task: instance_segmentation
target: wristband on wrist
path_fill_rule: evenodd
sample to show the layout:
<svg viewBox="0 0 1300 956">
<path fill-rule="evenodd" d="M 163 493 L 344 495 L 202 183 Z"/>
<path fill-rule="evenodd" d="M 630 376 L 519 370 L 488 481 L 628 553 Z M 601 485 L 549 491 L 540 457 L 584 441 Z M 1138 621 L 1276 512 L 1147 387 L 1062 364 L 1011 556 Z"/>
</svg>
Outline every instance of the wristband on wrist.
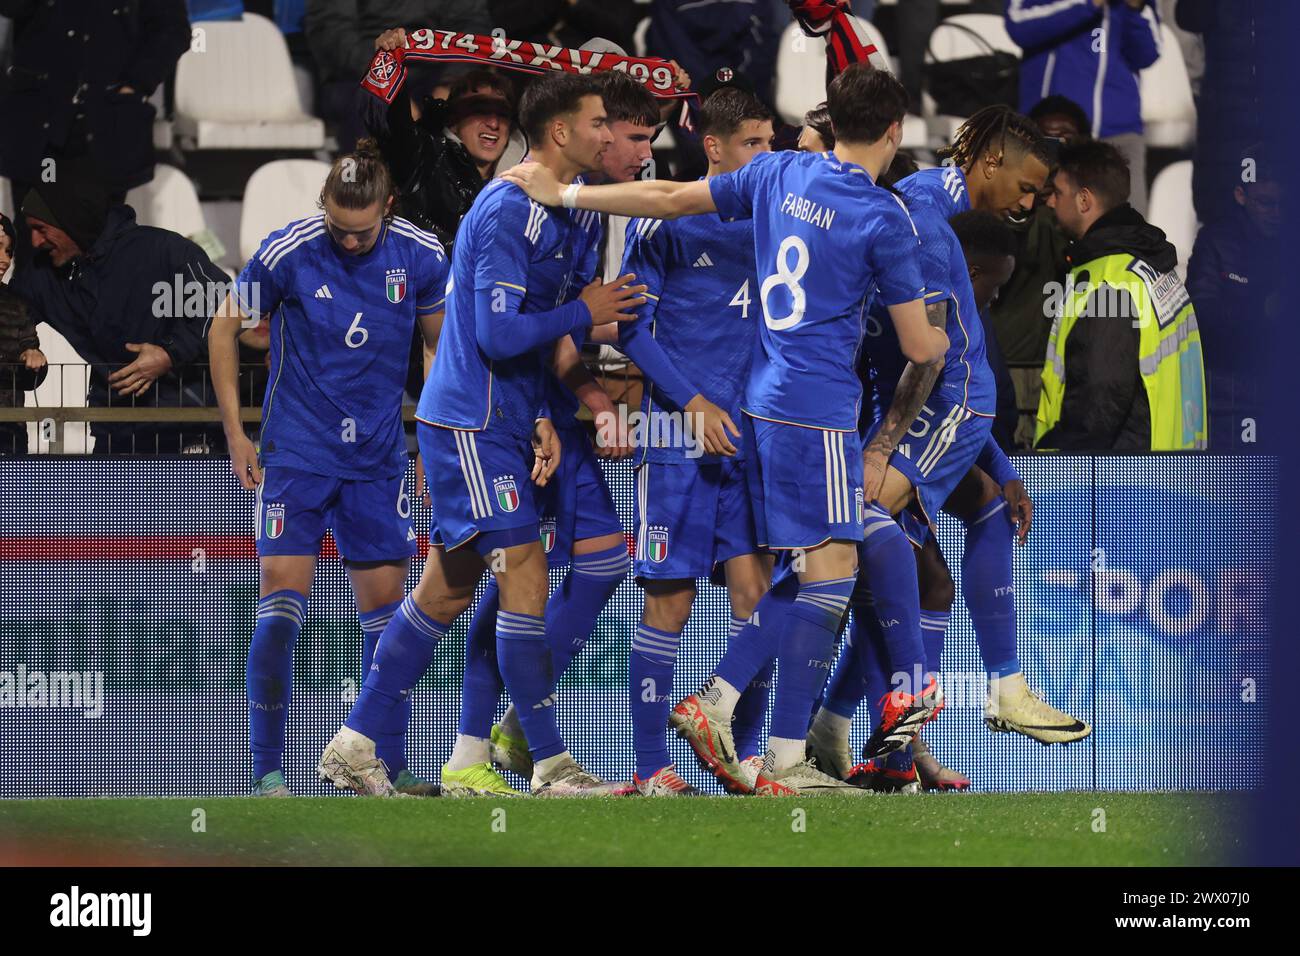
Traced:
<svg viewBox="0 0 1300 956">
<path fill-rule="evenodd" d="M 581 187 L 581 183 L 572 183 L 565 188 L 561 195 L 562 206 L 567 209 L 576 209 L 577 197 L 578 192 Z"/>
</svg>

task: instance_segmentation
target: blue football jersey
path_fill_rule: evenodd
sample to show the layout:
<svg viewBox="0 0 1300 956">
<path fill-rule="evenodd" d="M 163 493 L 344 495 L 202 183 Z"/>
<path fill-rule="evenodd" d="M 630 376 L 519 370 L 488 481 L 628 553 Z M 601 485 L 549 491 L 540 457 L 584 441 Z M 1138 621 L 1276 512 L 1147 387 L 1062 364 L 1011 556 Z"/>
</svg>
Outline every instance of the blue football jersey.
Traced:
<svg viewBox="0 0 1300 956">
<path fill-rule="evenodd" d="M 427 423 L 475 431 L 497 424 L 520 436 L 530 435 L 538 415 L 553 414 L 548 405 L 550 362 L 557 337 L 590 325 L 590 311 L 575 298 L 580 292 L 579 273 L 587 259 L 595 213 L 544 207 L 530 200 L 518 187 L 498 178 L 485 186 L 462 221 L 453 250 L 445 319 L 436 357 L 419 402 L 416 416 Z M 493 359 L 483 349 L 480 338 L 489 334 L 535 343 L 507 358 Z M 538 328 L 557 328 L 556 334 L 538 338 Z"/>
<path fill-rule="evenodd" d="M 711 192 L 721 219 L 753 218 L 758 287 L 755 297 L 763 322 L 742 407 L 748 414 L 776 421 L 843 431 L 856 430 L 861 394 L 855 363 L 862 341 L 867 305 L 875 294 L 888 306 L 921 298 L 924 292 L 918 259 L 918 240 L 905 210 L 891 193 L 877 186 L 861 166 L 840 162 L 834 154 L 782 152 L 760 155 L 736 171 L 710 179 Z"/>
<path fill-rule="evenodd" d="M 448 265 L 440 240 L 399 217 L 387 222 L 373 249 L 362 255 L 348 255 L 329 237 L 322 214 L 292 223 L 268 236 L 240 274 L 238 287 L 244 312 L 269 316 L 271 373 L 263 404 L 261 455 L 263 463 L 341 478 L 372 479 L 404 471 L 407 453 L 400 414 L 416 317 L 442 310 Z"/>
<path fill-rule="evenodd" d="M 934 387 L 935 393 L 979 415 L 994 415 L 996 408 L 996 384 L 987 361 L 984 330 L 976 308 L 966 262 L 958 239 L 944 217 L 926 202 L 907 199 L 907 206 L 921 242 L 921 267 L 927 303 L 943 300 L 948 302 L 945 328 L 950 344 L 940 376 Z M 888 408 L 900 375 L 906 365 L 887 309 L 878 300 L 870 306 L 864 349 L 874 370 L 881 412 Z"/>
<path fill-rule="evenodd" d="M 895 187 L 911 200 L 927 203 L 940 213 L 945 220 L 972 209 L 965 174 L 953 164 L 919 171 L 899 181 Z"/>
<path fill-rule="evenodd" d="M 575 245 L 577 258 L 574 275 L 569 285 L 569 301 L 577 298 L 594 277 L 597 270 L 600 245 L 604 238 L 599 213 L 578 211 L 574 214 L 575 224 L 586 232 L 585 239 Z M 545 405 L 556 427 L 582 427 L 576 417 L 581 403 L 573 392 L 552 373 L 546 376 L 546 392 Z M 575 346 L 580 349 L 585 342 L 588 329 L 572 335 Z"/>
<path fill-rule="evenodd" d="M 621 338 L 646 325 L 672 365 L 708 399 L 740 423 L 740 405 L 757 341 L 759 317 L 752 220 L 719 223 L 710 216 L 690 216 L 675 220 L 633 219 L 628 226 L 622 272 L 636 274 L 636 283 L 647 285 L 647 303 L 638 309 L 638 319 L 620 328 Z M 661 462 L 685 460 L 685 447 L 656 447 L 652 428 L 641 460 Z M 679 409 L 652 382 L 642 401 L 642 412 Z M 720 457 L 705 455 L 693 459 L 699 462 L 717 462 Z"/>
</svg>

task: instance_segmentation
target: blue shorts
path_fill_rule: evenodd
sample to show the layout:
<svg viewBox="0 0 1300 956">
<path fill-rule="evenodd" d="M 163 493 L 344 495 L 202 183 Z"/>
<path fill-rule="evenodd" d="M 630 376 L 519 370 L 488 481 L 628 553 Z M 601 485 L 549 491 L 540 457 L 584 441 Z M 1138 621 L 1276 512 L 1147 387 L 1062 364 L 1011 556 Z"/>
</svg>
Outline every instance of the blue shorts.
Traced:
<svg viewBox="0 0 1300 956">
<path fill-rule="evenodd" d="M 454 429 L 417 422 L 417 438 L 431 498 L 430 544 L 454 549 L 479 535 L 532 527 L 534 535 L 538 526 L 531 475 L 534 457 L 530 441 L 492 428 L 479 431 Z"/>
<path fill-rule="evenodd" d="M 678 580 L 710 576 L 716 566 L 734 557 L 759 551 L 745 462 L 726 460 L 714 463 L 644 463 L 636 469 L 637 539 L 634 569 L 637 579 Z"/>
<path fill-rule="evenodd" d="M 544 488 L 533 487 L 540 524 L 541 539 L 550 568 L 570 564 L 573 543 L 579 540 L 624 533 L 607 483 L 586 431 L 583 427 L 556 427 L 561 444 L 560 466 Z"/>
<path fill-rule="evenodd" d="M 888 463 L 907 477 L 915 490 L 922 513 L 921 520 L 904 520 L 902 524 L 909 537 L 923 544 L 929 526 L 953 491 L 974 465 L 990 434 L 993 419 L 972 412 L 963 406 L 948 402 L 932 393 Z"/>
<path fill-rule="evenodd" d="M 292 555 L 317 555 L 326 530 L 331 529 L 340 555 L 346 560 L 356 562 L 407 560 L 417 552 L 418 542 L 410 520 L 411 508 L 403 474 L 371 480 L 348 479 L 318 475 L 272 464 L 266 468 L 256 494 L 256 548 L 259 556 Z"/>
<path fill-rule="evenodd" d="M 776 550 L 816 547 L 830 540 L 862 541 L 864 509 L 862 486 L 863 472 L 861 443 L 858 434 L 768 421 L 745 414 L 744 421 L 746 447 L 752 451 L 747 460 L 758 544 Z"/>
</svg>

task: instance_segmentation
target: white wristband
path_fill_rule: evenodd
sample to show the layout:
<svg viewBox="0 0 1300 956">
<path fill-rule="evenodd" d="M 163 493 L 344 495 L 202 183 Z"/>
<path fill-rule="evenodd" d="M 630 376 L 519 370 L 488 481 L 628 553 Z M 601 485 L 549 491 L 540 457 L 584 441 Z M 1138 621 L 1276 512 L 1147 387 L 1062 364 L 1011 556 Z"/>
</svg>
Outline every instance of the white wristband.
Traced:
<svg viewBox="0 0 1300 956">
<path fill-rule="evenodd" d="M 561 201 L 564 208 L 569 209 L 575 209 L 577 206 L 577 198 L 578 192 L 581 187 L 581 183 L 572 183 L 563 190 L 561 196 Z"/>
</svg>

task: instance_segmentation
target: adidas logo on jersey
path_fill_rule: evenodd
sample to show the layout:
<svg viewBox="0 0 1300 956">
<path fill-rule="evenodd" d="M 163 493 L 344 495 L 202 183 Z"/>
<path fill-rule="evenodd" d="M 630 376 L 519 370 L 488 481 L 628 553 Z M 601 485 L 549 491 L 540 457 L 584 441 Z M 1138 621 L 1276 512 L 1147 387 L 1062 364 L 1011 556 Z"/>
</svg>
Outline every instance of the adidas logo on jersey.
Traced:
<svg viewBox="0 0 1300 956">
<path fill-rule="evenodd" d="M 332 294 L 326 285 L 322 285 L 314 294 L 314 298 L 332 299 Z"/>
<path fill-rule="evenodd" d="M 710 267 L 715 266 L 713 262 L 706 252 L 705 252 L 693 262 L 693 267 Z"/>
</svg>

